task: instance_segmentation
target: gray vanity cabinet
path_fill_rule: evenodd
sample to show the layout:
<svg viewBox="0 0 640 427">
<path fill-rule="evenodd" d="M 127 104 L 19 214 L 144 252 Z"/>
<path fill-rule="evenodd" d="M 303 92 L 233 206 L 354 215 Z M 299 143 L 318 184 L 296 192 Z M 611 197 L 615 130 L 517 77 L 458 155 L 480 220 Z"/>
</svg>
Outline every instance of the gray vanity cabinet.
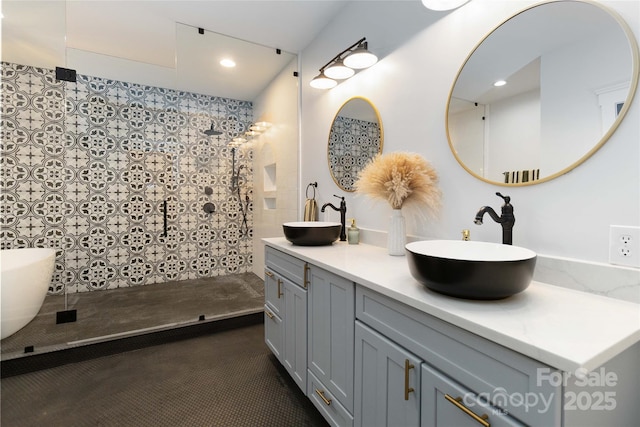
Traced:
<svg viewBox="0 0 640 427">
<path fill-rule="evenodd" d="M 493 426 L 619 426 L 636 425 L 640 415 L 638 401 L 640 374 L 637 364 L 640 347 L 638 342 L 608 361 L 586 378 L 577 378 L 577 373 L 564 372 L 509 348 L 473 333 L 480 324 L 464 322 L 464 318 L 441 318 L 412 306 L 414 299 L 374 283 L 357 283 L 340 276 L 341 269 L 332 265 L 333 256 L 316 260 L 315 249 L 300 249 L 309 263 L 267 245 L 265 256 L 265 342 L 331 426 L 388 427 Z M 455 316 L 455 311 L 442 310 L 448 316 Z M 565 385 L 565 375 L 574 375 Z M 472 311 L 476 305 L 469 303 L 467 308 Z M 359 276 L 343 273 L 352 279 Z M 608 381 L 600 385 L 597 378 Z"/>
<path fill-rule="evenodd" d="M 489 424 L 496 426 L 517 426 L 521 422 L 528 425 L 561 426 L 561 390 L 559 386 L 547 383 L 539 384 L 537 375 L 541 369 L 557 372 L 545 365 L 521 355 L 366 288 L 357 285 L 356 294 L 356 316 L 359 322 L 374 330 L 381 338 L 394 345 L 386 345 L 398 354 L 411 355 L 422 361 L 420 385 L 413 386 L 421 395 L 419 418 L 421 427 L 482 425 L 482 414 L 489 416 Z M 397 385 L 389 383 L 383 391 L 379 391 L 376 398 L 369 396 L 369 401 L 357 403 L 361 407 L 356 412 L 356 425 L 366 425 L 358 416 L 368 417 L 360 410 L 383 406 L 394 407 L 387 400 L 391 399 Z M 548 405 L 526 406 L 514 398 L 520 396 L 525 397 L 534 395 L 547 397 Z M 356 375 L 357 379 L 379 374 L 363 359 Z M 375 425 L 396 426 L 381 418 Z M 494 404 L 481 404 L 484 398 L 490 399 Z M 480 411 L 476 419 L 470 414 Z M 384 382 L 378 382 L 378 386 L 384 387 Z M 418 364 L 412 363 L 417 371 Z"/>
<path fill-rule="evenodd" d="M 333 426 L 353 426 L 354 349 L 354 324 L 355 284 L 337 275 L 267 246 L 265 253 L 265 342 L 315 406 Z"/>
<path fill-rule="evenodd" d="M 298 386 L 306 393 L 307 387 L 307 292 L 305 288 L 304 273 L 307 263 L 273 249 L 267 247 L 266 256 L 265 281 L 265 342 L 280 362 L 287 370 Z"/>
<path fill-rule="evenodd" d="M 420 423 L 421 390 L 420 386 L 421 366 L 422 361 L 414 355 L 360 322 L 356 320 L 355 335 L 355 358 L 356 362 L 355 377 L 355 399 L 354 418 L 356 427 L 366 427 L 389 426 L 418 427 Z"/>
<path fill-rule="evenodd" d="M 308 265 L 307 277 L 309 281 L 308 290 L 308 360 L 309 384 L 307 395 L 323 414 L 335 425 L 353 425 L 354 348 L 354 326 L 355 318 L 354 309 L 355 287 L 354 283 L 314 265 Z"/>
<path fill-rule="evenodd" d="M 524 426 L 504 412 L 489 405 L 477 395 L 430 366 L 418 357 L 360 322 L 356 321 L 355 341 L 356 370 L 355 377 L 355 403 L 354 418 L 356 427 L 438 427 L 443 426 L 470 427 L 479 426 L 509 427 Z"/>
</svg>

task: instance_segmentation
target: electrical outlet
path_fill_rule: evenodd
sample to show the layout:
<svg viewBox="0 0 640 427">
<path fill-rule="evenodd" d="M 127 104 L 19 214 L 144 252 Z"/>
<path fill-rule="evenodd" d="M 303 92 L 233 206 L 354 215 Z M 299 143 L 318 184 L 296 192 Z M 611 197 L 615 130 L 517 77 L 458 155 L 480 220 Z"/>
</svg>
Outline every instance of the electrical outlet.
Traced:
<svg viewBox="0 0 640 427">
<path fill-rule="evenodd" d="M 610 227 L 609 250 L 609 263 L 614 264 L 640 268 L 640 227 L 611 225 Z"/>
</svg>

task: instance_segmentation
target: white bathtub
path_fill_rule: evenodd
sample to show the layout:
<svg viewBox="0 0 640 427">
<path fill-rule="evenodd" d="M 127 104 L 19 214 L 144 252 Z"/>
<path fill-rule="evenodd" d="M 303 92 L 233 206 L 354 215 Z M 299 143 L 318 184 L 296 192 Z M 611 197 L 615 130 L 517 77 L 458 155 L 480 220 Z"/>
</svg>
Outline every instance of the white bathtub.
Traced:
<svg viewBox="0 0 640 427">
<path fill-rule="evenodd" d="M 0 287 L 0 329 L 1 334 L 0 339 L 6 338 L 19 330 L 29 323 L 39 312 L 47 293 L 54 269 L 55 257 L 55 250 L 46 248 L 27 248 L 23 249 L 0 250 L 0 268 L 1 272 Z"/>
</svg>

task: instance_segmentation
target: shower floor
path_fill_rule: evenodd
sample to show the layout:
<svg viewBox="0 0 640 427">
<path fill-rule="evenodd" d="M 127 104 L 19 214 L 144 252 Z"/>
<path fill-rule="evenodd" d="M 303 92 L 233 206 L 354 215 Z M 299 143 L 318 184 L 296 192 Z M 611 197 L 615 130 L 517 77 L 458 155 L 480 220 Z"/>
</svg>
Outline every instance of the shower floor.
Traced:
<svg viewBox="0 0 640 427">
<path fill-rule="evenodd" d="M 40 311 L 34 320 L 18 332 L 0 342 L 2 360 L 25 356 L 25 349 L 33 345 L 35 353 L 46 352 L 96 342 L 193 324 L 201 321 L 201 315 L 207 321 L 254 313 L 262 311 L 264 302 L 264 284 L 262 279 L 252 272 L 234 275 L 164 283 L 103 291 L 86 292 L 67 295 L 67 307 L 64 296 L 52 295 L 47 296 Z M 77 318 L 75 322 L 56 324 L 57 312 L 76 309 Z"/>
</svg>

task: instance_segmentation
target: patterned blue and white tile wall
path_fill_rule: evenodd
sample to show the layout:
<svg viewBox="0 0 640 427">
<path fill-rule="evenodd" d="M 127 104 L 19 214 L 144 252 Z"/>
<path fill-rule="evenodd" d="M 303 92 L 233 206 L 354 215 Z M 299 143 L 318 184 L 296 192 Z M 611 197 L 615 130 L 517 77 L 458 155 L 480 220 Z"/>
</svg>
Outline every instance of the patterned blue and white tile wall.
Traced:
<svg viewBox="0 0 640 427">
<path fill-rule="evenodd" d="M 55 276 L 49 291 L 55 294 L 89 291 L 248 272 L 252 263 L 252 150 L 238 150 L 236 161 L 243 165 L 240 180 L 243 200 L 249 195 L 247 229 L 243 228 L 237 191 L 231 189 L 231 149 L 226 142 L 249 128 L 253 118 L 252 102 L 235 100 L 80 75 L 75 83 L 57 81 L 53 70 L 2 62 L 0 241 L 1 249 L 28 247 L 54 247 L 58 249 Z M 211 137 L 202 134 L 213 123 L 224 135 Z M 167 238 L 164 235 L 163 201 L 168 205 Z M 207 201 L 216 205 L 216 213 L 206 214 L 202 208 Z M 204 187 L 211 187 L 213 193 L 206 196 Z"/>
</svg>

